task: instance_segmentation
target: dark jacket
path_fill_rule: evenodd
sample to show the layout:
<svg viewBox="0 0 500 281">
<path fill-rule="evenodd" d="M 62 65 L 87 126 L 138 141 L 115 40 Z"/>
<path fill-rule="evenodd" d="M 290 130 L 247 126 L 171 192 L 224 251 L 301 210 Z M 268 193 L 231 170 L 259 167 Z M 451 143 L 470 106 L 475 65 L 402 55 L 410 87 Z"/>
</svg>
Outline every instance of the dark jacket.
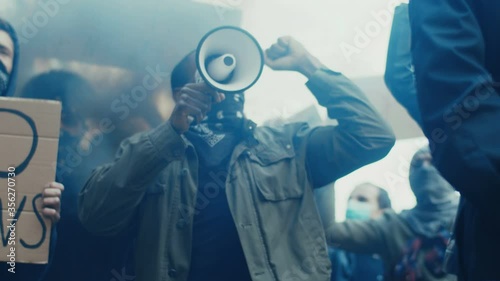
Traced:
<svg viewBox="0 0 500 281">
<path fill-rule="evenodd" d="M 392 131 L 370 104 L 360 89 L 342 75 L 333 71 L 318 70 L 307 84 L 320 103 L 328 109 L 329 116 L 338 120 L 339 126 L 328 126 L 311 129 L 305 124 L 291 124 L 276 128 L 262 127 L 255 128 L 255 124 L 249 121 L 246 127 L 248 137 L 236 146 L 232 154 L 226 184 L 227 199 L 239 236 L 251 276 L 254 281 L 286 280 L 297 277 L 306 280 L 327 281 L 330 277 L 331 266 L 328 258 L 325 236 L 315 204 L 312 188 L 323 186 L 367 164 L 384 157 L 395 143 Z M 119 151 L 115 162 L 96 169 L 80 195 L 79 213 L 84 226 L 93 233 L 103 235 L 113 235 L 134 228 L 138 229 L 136 267 L 137 281 L 176 280 L 187 280 L 191 258 L 193 215 L 205 199 L 196 197 L 198 186 L 197 180 L 198 160 L 194 147 L 185 137 L 177 133 L 168 122 L 149 132 L 137 135 L 124 141 Z"/>
<path fill-rule="evenodd" d="M 456 232 L 461 280 L 500 280 L 500 275 L 498 254 L 500 250 L 500 206 L 497 201 L 500 196 L 500 132 L 498 123 L 500 119 L 500 37 L 498 33 L 500 26 L 500 1 L 482 0 L 420 0 L 410 2 L 410 17 L 412 29 L 412 48 L 418 96 L 423 123 L 423 129 L 431 144 L 435 164 L 442 174 L 462 195 L 463 199 L 456 224 Z"/>
<path fill-rule="evenodd" d="M 90 174 L 93 167 L 103 163 L 96 164 L 88 160 L 96 158 L 97 151 L 86 157 L 82 157 L 83 161 L 78 166 L 72 166 L 64 163 L 68 156 L 68 148 L 76 152 L 76 143 L 64 143 L 64 138 L 61 138 L 59 143 L 58 166 L 56 177 L 58 182 L 62 183 L 65 187 L 61 200 L 61 218 L 57 225 L 57 243 L 54 248 L 53 255 L 54 257 L 43 281 L 85 281 L 89 280 L 96 281 L 104 281 L 117 280 L 130 281 L 133 275 L 133 267 L 127 266 L 127 259 L 133 256 L 131 238 L 135 232 L 132 231 L 116 237 L 100 237 L 90 234 L 82 225 L 77 215 L 78 195 Z M 96 256 L 100 258 L 96 263 Z"/>
<path fill-rule="evenodd" d="M 408 7 L 408 4 L 400 4 L 395 10 L 388 49 L 384 79 L 387 86 L 393 96 L 408 112 L 413 119 L 421 126 L 421 114 L 418 106 L 417 93 L 411 53 L 411 34 Z"/>
<path fill-rule="evenodd" d="M 359 254 L 348 252 L 342 250 L 330 248 L 329 251 L 330 258 L 332 262 L 332 275 L 330 281 L 384 281 L 384 266 L 382 261 L 378 255 L 366 254 Z"/>
</svg>

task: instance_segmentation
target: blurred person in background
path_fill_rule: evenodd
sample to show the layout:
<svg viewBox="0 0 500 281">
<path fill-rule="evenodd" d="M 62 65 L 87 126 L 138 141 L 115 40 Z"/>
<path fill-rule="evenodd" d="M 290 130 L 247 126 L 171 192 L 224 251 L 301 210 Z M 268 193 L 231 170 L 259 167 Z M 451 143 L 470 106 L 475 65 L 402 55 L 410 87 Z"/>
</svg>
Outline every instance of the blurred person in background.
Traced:
<svg viewBox="0 0 500 281">
<path fill-rule="evenodd" d="M 423 131 L 433 145 L 432 150 L 435 165 L 443 175 L 462 195 L 455 231 L 459 266 L 458 273 L 460 280 L 500 280 L 500 274 L 498 254 L 500 253 L 500 206 L 497 201 L 500 196 L 500 132 L 498 124 L 500 117 L 500 40 L 499 32 L 500 24 L 500 1 L 482 0 L 419 0 L 410 2 L 409 10 L 412 34 L 412 52 L 415 69 L 416 84 Z"/>
<path fill-rule="evenodd" d="M 15 92 L 18 62 L 19 60 L 19 48 L 16 33 L 12 26 L 4 20 L 0 19 L 0 96 L 13 96 Z M 0 263 L 0 280 L 18 280 L 22 281 L 29 280 L 41 280 L 50 266 L 50 261 L 54 254 L 54 249 L 57 233 L 52 231 L 50 247 L 49 265 L 28 264 L 16 263 L 16 273 L 11 273 L 7 271 L 8 267 L 6 262 Z M 45 185 L 42 194 L 43 205 L 42 214 L 52 221 L 53 228 L 60 219 L 61 195 L 64 191 L 64 187 L 61 183 L 53 182 Z M 6 228 L 0 231 L 0 232 L 3 235 Z M 2 166 L 7 163 L 0 163 Z"/>
<path fill-rule="evenodd" d="M 448 271 L 461 275 L 462 280 L 499 279 L 500 275 L 494 255 L 500 251 L 500 243 L 494 242 L 500 234 L 500 227 L 489 222 L 498 220 L 499 211 L 494 200 L 499 194 L 499 183 L 498 162 L 498 131 L 491 130 L 487 122 L 496 122 L 494 115 L 500 112 L 498 99 L 500 72 L 499 54 L 500 42 L 495 34 L 500 23 L 496 13 L 500 7 L 494 3 L 463 1 L 451 4 L 446 1 L 437 6 L 432 6 L 419 0 L 417 4 L 412 4 L 413 31 L 415 51 L 411 50 L 412 38 L 408 7 L 405 3 L 396 8 L 389 46 L 385 79 L 388 87 L 395 98 L 403 105 L 422 128 L 431 142 L 436 166 L 443 174 L 462 194 L 454 238 L 454 242 L 450 243 Z M 413 59 L 420 65 L 420 72 L 414 72 Z M 416 78 L 419 78 L 418 94 Z"/>
<path fill-rule="evenodd" d="M 113 236 L 137 228 L 136 264 L 137 280 L 145 281 L 168 280 L 232 280 L 284 280 L 301 277 L 305 280 L 325 281 L 330 279 L 330 266 L 324 233 L 311 189 L 323 186 L 367 164 L 384 157 L 394 144 L 394 134 L 358 87 L 341 74 L 327 69 L 298 42 L 286 36 L 266 51 L 266 62 L 272 69 L 296 71 L 310 79 L 307 85 L 320 104 L 327 108 L 330 117 L 338 120 L 339 126 L 325 126 L 311 129 L 305 124 L 296 123 L 274 128 L 260 127 L 243 116 L 245 93 L 222 95 L 203 83 L 195 83 L 196 65 L 194 51 L 186 56 L 173 70 L 171 80 L 176 105 L 169 120 L 152 130 L 129 138 L 122 143 L 115 161 L 95 170 L 80 195 L 79 215 L 85 227 L 97 235 Z M 317 266 L 313 270 L 302 263 L 306 260 Z M 190 125 L 188 115 L 195 115 L 195 121 Z"/>
<path fill-rule="evenodd" d="M 94 105 L 88 111 L 89 118 L 87 122 L 89 130 L 86 135 L 87 140 L 93 140 L 92 142 L 84 141 L 84 147 L 90 147 L 94 152 L 93 163 L 95 167 L 113 160 L 116 152 L 123 140 L 137 133 L 147 131 L 159 125 L 163 121 L 156 109 L 153 99 L 147 99 L 139 103 L 133 108 L 129 108 L 125 115 L 118 114 L 112 109 L 112 105 L 119 95 L 130 90 L 131 86 L 125 85 L 117 85 L 119 90 L 111 92 L 107 92 L 99 96 Z"/>
<path fill-rule="evenodd" d="M 61 124 L 56 175 L 57 180 L 64 184 L 66 189 L 62 197 L 62 216 L 57 228 L 58 237 L 52 264 L 47 275 L 43 280 L 50 281 L 77 281 L 96 280 L 108 281 L 113 277 L 112 272 L 114 268 L 118 273 L 124 268 L 127 247 L 119 244 L 119 239 L 108 239 L 92 236 L 82 227 L 77 214 L 78 195 L 95 164 L 93 158 L 101 159 L 95 151 L 96 147 L 85 147 L 86 121 L 92 116 L 88 115 L 90 108 L 95 106 L 96 95 L 91 83 L 75 73 L 63 70 L 56 70 L 37 75 L 27 82 L 20 97 L 60 101 L 62 105 Z M 96 262 L 96 252 L 99 256 L 99 262 Z"/>
<path fill-rule="evenodd" d="M 386 69 L 384 78 L 387 86 L 393 96 L 408 112 L 421 128 L 423 127 L 421 112 L 419 107 L 412 54 L 411 49 L 411 29 L 409 15 L 409 5 L 403 3 L 395 8 L 394 18 L 393 20 L 388 50 L 386 65 Z M 453 235 L 448 246 L 446 270 L 448 273 L 457 274 L 458 270 L 457 252 L 455 248 L 455 232 Z"/>
<path fill-rule="evenodd" d="M 457 210 L 459 198 L 450 184 L 443 178 L 432 164 L 432 158 L 428 147 L 419 150 L 412 158 L 409 178 L 411 188 L 416 198 L 417 204 L 413 209 L 397 214 L 391 209 L 386 209 L 380 218 L 365 220 L 350 220 L 340 223 L 335 223 L 327 227 L 326 234 L 329 245 L 352 252 L 370 254 L 377 254 L 381 256 L 385 267 L 385 280 L 394 281 L 414 281 L 456 280 L 455 276 L 446 274 L 444 269 L 446 249 Z"/>
<path fill-rule="evenodd" d="M 332 276 L 331 281 L 380 281 L 384 280 L 384 266 L 382 261 L 378 255 L 374 254 L 362 254 L 352 253 L 341 250 L 330 248 L 330 255 L 332 262 Z M 365 220 L 376 219 L 382 216 L 383 212 L 392 208 L 390 197 L 385 189 L 370 183 L 364 183 L 355 187 L 350 195 L 346 215 L 346 220 Z"/>
<path fill-rule="evenodd" d="M 395 8 L 394 16 L 388 49 L 384 79 L 386 84 L 392 95 L 408 112 L 411 117 L 421 126 L 422 124 L 422 117 L 418 106 L 417 93 L 411 49 L 411 32 L 409 16 L 408 5 L 403 3 Z"/>
<path fill-rule="evenodd" d="M 355 187 L 349 198 L 346 214 L 346 219 L 358 219 L 363 220 L 379 218 L 385 210 L 392 209 L 392 204 L 389 196 L 386 190 L 371 183 L 364 183 Z"/>
</svg>

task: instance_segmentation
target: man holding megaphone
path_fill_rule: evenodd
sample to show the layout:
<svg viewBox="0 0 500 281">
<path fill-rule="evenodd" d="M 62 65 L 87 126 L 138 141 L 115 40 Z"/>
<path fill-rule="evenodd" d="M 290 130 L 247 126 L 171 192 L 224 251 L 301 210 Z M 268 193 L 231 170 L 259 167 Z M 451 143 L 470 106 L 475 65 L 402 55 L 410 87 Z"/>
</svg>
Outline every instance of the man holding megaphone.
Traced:
<svg viewBox="0 0 500 281">
<path fill-rule="evenodd" d="M 290 37 L 282 37 L 264 53 L 251 35 L 236 28 L 219 28 L 203 38 L 197 50 L 187 55 L 173 70 L 171 80 L 173 93 L 176 104 L 169 121 L 149 132 L 133 136 L 122 143 L 115 162 L 96 169 L 80 195 L 80 217 L 84 225 L 95 234 L 110 235 L 137 229 L 136 266 L 137 281 L 171 280 L 206 281 L 330 280 L 331 266 L 328 257 L 325 237 L 313 196 L 313 188 L 323 186 L 367 164 L 384 157 L 394 144 L 394 135 L 360 90 L 341 74 L 327 69 L 299 43 Z M 305 123 L 288 124 L 278 128 L 258 127 L 243 115 L 244 92 L 259 78 L 263 60 L 271 69 L 297 71 L 309 78 L 307 85 L 320 104 L 327 108 L 330 117 L 338 120 L 339 125 L 311 128 Z"/>
</svg>

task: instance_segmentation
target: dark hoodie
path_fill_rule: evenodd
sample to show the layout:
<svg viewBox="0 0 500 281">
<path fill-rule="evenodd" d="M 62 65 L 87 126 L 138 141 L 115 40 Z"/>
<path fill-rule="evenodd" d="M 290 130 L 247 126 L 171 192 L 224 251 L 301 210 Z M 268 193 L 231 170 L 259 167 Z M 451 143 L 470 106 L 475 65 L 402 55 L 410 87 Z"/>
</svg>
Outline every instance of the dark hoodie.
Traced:
<svg viewBox="0 0 500 281">
<path fill-rule="evenodd" d="M 429 147 L 425 147 L 417 152 L 412 160 L 409 178 L 411 188 L 416 198 L 417 204 L 413 209 L 401 212 L 401 217 L 406 221 L 408 225 L 416 234 L 427 237 L 432 237 L 443 228 L 451 229 L 450 222 L 453 222 L 457 212 L 459 202 L 459 198 L 456 194 L 452 186 L 443 178 L 435 167 L 429 163 L 424 163 L 414 164 L 422 161 L 414 161 L 421 155 L 430 153 Z"/>
<path fill-rule="evenodd" d="M 16 33 L 13 27 L 6 21 L 0 18 L 0 30 L 7 32 L 10 36 L 14 44 L 14 55 L 13 59 L 12 70 L 9 76 L 9 82 L 8 80 L 7 90 L 4 92 L 0 92 L 0 96 L 13 96 L 15 93 L 16 84 L 17 80 L 17 72 L 19 57 L 19 44 Z"/>
</svg>

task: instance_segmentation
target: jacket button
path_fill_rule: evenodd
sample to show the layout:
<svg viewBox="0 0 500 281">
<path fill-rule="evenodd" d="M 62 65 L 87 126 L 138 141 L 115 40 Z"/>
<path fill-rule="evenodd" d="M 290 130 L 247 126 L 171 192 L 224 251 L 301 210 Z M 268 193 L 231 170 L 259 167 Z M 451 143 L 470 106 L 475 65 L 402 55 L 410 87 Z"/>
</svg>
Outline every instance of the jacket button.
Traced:
<svg viewBox="0 0 500 281">
<path fill-rule="evenodd" d="M 177 276 L 177 271 L 174 269 L 169 269 L 168 273 L 169 277 L 174 278 L 178 277 Z"/>
<path fill-rule="evenodd" d="M 186 220 L 182 219 L 180 219 L 176 224 L 177 228 L 182 229 L 184 228 L 187 224 Z"/>
<path fill-rule="evenodd" d="M 184 168 L 181 173 L 182 173 L 183 176 L 186 176 L 188 174 L 188 170 L 185 168 Z"/>
</svg>

